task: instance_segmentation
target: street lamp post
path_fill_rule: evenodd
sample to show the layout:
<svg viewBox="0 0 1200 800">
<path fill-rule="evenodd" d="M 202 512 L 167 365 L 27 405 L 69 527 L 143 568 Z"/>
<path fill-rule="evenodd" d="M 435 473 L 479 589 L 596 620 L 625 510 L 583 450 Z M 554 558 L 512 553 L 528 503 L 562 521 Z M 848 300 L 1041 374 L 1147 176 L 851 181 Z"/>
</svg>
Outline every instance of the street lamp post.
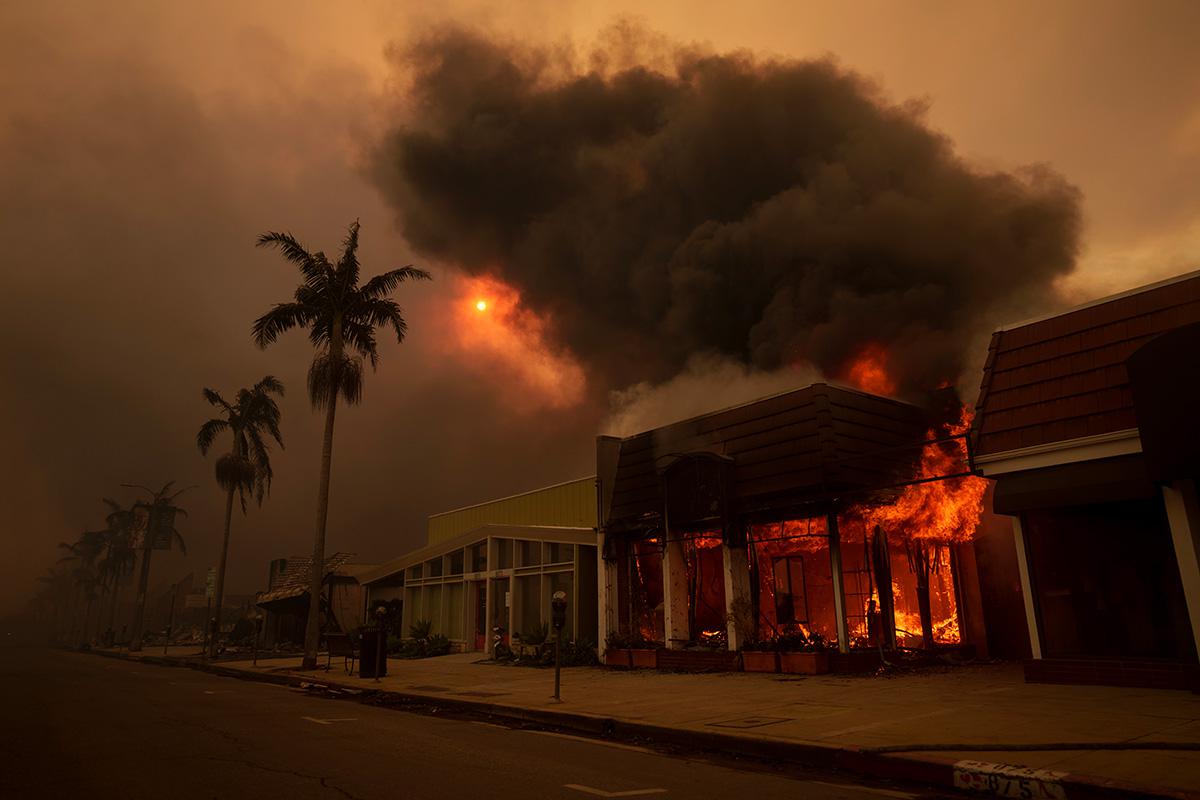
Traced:
<svg viewBox="0 0 1200 800">
<path fill-rule="evenodd" d="M 263 626 L 263 614 L 261 610 L 256 608 L 253 615 L 255 630 L 254 636 L 252 665 L 257 666 L 257 654 L 259 647 L 261 633 Z"/>
<path fill-rule="evenodd" d="M 553 696 L 556 701 L 561 701 L 560 693 L 561 675 L 561 632 L 565 625 L 567 605 L 567 596 L 565 592 L 560 590 L 555 592 L 552 597 L 552 623 L 555 633 L 555 679 Z"/>
<path fill-rule="evenodd" d="M 377 651 L 375 675 L 375 681 L 379 682 L 382 671 L 383 673 L 386 655 L 386 631 L 385 622 L 387 614 L 387 607 L 380 605 L 375 608 L 374 613 L 377 623 Z"/>
</svg>

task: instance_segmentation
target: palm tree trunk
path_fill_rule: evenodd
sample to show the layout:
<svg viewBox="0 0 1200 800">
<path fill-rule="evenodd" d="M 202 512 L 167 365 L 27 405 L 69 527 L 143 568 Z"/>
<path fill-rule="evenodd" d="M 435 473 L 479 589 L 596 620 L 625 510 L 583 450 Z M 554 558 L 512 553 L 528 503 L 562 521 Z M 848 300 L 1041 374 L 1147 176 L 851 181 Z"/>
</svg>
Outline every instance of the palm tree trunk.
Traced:
<svg viewBox="0 0 1200 800">
<path fill-rule="evenodd" d="M 144 621 L 144 616 L 154 533 L 152 526 L 148 521 L 143 548 L 141 569 L 135 604 L 135 612 L 131 624 L 131 634 L 129 648 L 131 652 L 139 652 L 142 648 L 142 632 Z"/>
<path fill-rule="evenodd" d="M 109 633 L 113 633 L 112 640 L 109 644 L 115 643 L 115 619 L 121 584 L 121 576 L 119 572 L 113 577 L 112 595 L 109 607 L 108 618 L 105 636 L 107 642 Z"/>
<path fill-rule="evenodd" d="M 329 397 L 324 430 L 317 514 L 317 524 L 314 542 L 309 591 L 310 599 L 305 638 L 305 651 L 302 666 L 307 669 L 316 668 L 319 643 L 319 607 L 322 590 L 326 524 L 328 514 L 331 461 L 336 408 L 339 383 L 334 381 L 334 387 Z"/>
<path fill-rule="evenodd" d="M 218 640 L 223 599 L 223 591 L 230 537 L 231 522 L 235 490 L 232 486 L 228 491 L 225 517 L 223 542 L 216 579 L 215 594 L 215 617 L 217 621 L 210 637 L 209 658 L 216 658 L 218 649 Z"/>
<path fill-rule="evenodd" d="M 81 645 L 85 645 L 90 644 L 89 633 L 92 614 L 95 599 L 94 594 L 90 593 L 89 594 L 84 617 Z"/>
</svg>

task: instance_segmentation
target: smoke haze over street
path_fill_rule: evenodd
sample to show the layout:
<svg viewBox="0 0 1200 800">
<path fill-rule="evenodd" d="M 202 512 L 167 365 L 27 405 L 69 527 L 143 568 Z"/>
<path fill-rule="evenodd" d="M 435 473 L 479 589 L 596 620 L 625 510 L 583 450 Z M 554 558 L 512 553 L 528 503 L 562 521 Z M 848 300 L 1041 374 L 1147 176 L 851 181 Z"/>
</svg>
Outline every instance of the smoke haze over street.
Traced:
<svg viewBox="0 0 1200 800">
<path fill-rule="evenodd" d="M 293 291 L 295 271 L 253 243 L 263 230 L 290 230 L 309 247 L 334 252 L 349 223 L 361 220 L 363 276 L 412 262 L 432 271 L 433 283 L 403 285 L 396 296 L 411 326 L 406 344 L 381 343 L 382 365 L 366 379 L 364 403 L 339 417 L 328 547 L 381 561 L 423 542 L 426 514 L 590 473 L 594 435 L 708 410 L 687 405 L 699 395 L 717 406 L 843 373 L 865 345 L 884 341 L 905 393 L 950 380 L 973 392 L 985 337 L 995 325 L 1192 268 L 1200 262 L 1200 18 L 1194 3 L 1162 4 L 1154 16 L 1109 4 L 1023 5 L 1001 21 L 986 9 L 863 8 L 835 21 L 811 9 L 752 4 L 726 19 L 671 2 L 628 19 L 638 4 L 531 3 L 507 9 L 454 1 L 433 12 L 384 2 L 337 10 L 320 3 L 219 4 L 202 10 L 135 1 L 115 9 L 99 4 L 11 4 L 0 11 L 0 204 L 4 485 L 8 517 L 0 612 L 16 610 L 63 542 L 102 520 L 101 496 L 124 496 L 120 483 L 197 485 L 180 498 L 190 555 L 156 555 L 156 584 L 215 564 L 224 500 L 193 440 L 208 412 L 200 387 L 231 393 L 271 372 L 288 386 L 271 498 L 234 521 L 228 592 L 244 595 L 264 587 L 268 559 L 309 552 L 321 424 L 302 391 L 312 348 L 295 332 L 265 352 L 252 346 L 250 322 Z M 509 304 L 475 309 L 481 278 L 500 280 Z M 463 333 L 491 312 L 483 341 Z"/>
</svg>

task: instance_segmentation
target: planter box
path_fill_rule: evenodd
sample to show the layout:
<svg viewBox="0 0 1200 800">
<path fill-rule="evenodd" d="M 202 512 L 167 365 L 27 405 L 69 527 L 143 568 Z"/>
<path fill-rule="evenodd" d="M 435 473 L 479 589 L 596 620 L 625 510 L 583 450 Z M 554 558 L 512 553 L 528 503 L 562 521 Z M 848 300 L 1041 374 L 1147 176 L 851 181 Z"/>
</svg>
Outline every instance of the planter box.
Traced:
<svg viewBox="0 0 1200 800">
<path fill-rule="evenodd" d="M 726 672 L 738 670 L 738 653 L 721 650 L 679 650 L 663 648 L 657 652 L 657 669 L 667 671 L 698 672 Z"/>
<path fill-rule="evenodd" d="M 605 652 L 605 657 L 604 661 L 607 666 L 628 668 L 632 666 L 631 650 L 620 648 L 608 648 Z"/>
<path fill-rule="evenodd" d="M 648 668 L 652 669 L 656 668 L 658 662 L 657 657 L 657 651 L 649 649 L 629 649 L 631 667 L 636 668 Z"/>
<path fill-rule="evenodd" d="M 781 652 L 779 656 L 780 668 L 781 672 L 792 674 L 807 674 L 811 675 L 824 674 L 830 672 L 830 654 L 826 652 Z"/>
<path fill-rule="evenodd" d="M 742 651 L 743 670 L 747 672 L 761 672 L 774 673 L 779 671 L 778 653 L 774 651 Z"/>
</svg>

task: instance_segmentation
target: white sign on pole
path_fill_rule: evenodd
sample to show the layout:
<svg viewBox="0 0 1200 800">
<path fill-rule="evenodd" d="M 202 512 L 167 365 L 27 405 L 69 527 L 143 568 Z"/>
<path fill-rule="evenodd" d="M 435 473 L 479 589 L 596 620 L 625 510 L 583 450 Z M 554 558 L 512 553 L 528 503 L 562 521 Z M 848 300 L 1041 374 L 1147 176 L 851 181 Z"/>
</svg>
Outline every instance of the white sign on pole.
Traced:
<svg viewBox="0 0 1200 800">
<path fill-rule="evenodd" d="M 210 567 L 207 574 L 205 595 L 208 600 L 212 600 L 215 595 L 216 571 L 215 567 Z"/>
</svg>

